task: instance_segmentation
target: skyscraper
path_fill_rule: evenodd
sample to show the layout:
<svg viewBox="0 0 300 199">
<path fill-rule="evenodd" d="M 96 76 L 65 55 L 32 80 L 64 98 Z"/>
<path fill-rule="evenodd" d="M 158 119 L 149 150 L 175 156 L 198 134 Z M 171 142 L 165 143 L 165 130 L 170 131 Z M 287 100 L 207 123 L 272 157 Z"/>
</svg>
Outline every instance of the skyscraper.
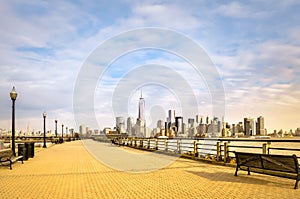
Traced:
<svg viewBox="0 0 300 199">
<path fill-rule="evenodd" d="M 213 120 L 210 120 L 210 124 L 207 123 L 207 133 L 212 136 L 214 137 L 219 135 L 221 128 L 221 123 L 217 117 L 214 117 Z M 207 122 L 209 122 L 209 119 L 207 115 L 206 123 Z"/>
<path fill-rule="evenodd" d="M 82 125 L 79 126 L 79 131 L 80 135 L 85 135 L 87 132 L 86 126 L 82 124 Z"/>
<path fill-rule="evenodd" d="M 173 115 L 172 113 L 172 110 L 169 110 L 168 113 L 169 121 L 172 123 L 174 121 L 175 117 L 175 110 Z"/>
<path fill-rule="evenodd" d="M 140 137 L 144 137 L 146 134 L 146 128 L 145 111 L 145 101 L 143 97 L 142 98 L 142 93 L 141 91 L 141 96 L 139 100 L 138 112 L 138 116 L 136 124 L 136 136 Z"/>
<path fill-rule="evenodd" d="M 118 132 L 120 133 L 124 133 L 125 131 L 125 125 L 124 118 L 122 117 L 116 117 L 116 127 Z"/>
<path fill-rule="evenodd" d="M 198 124 L 202 124 L 203 122 L 203 116 L 201 115 L 196 115 L 196 123 Z"/>
<path fill-rule="evenodd" d="M 128 135 L 133 136 L 135 134 L 134 130 L 133 126 L 134 128 L 134 118 L 132 117 L 128 117 L 127 122 L 127 131 Z"/>
<path fill-rule="evenodd" d="M 261 116 L 257 118 L 256 129 L 256 134 L 259 135 L 266 135 L 264 124 L 264 118 L 265 117 Z"/>
<path fill-rule="evenodd" d="M 141 96 L 139 100 L 139 106 L 138 119 L 140 119 L 140 120 L 145 122 L 145 101 L 143 97 L 142 98 L 142 93 L 141 91 Z"/>
<path fill-rule="evenodd" d="M 209 116 L 207 116 L 206 119 L 206 123 L 207 125 L 210 124 Z"/>
<path fill-rule="evenodd" d="M 172 112 L 172 110 L 169 110 L 168 113 L 167 121 L 168 125 L 167 124 L 167 129 L 170 129 L 172 126 L 173 122 L 175 122 L 175 110 L 174 111 L 173 113 L 174 113 L 173 115 Z"/>
<path fill-rule="evenodd" d="M 163 121 L 162 120 L 158 120 L 157 123 L 157 128 L 161 129 L 165 126 L 163 126 Z"/>
<path fill-rule="evenodd" d="M 255 131 L 254 127 L 255 129 L 254 123 L 254 119 L 252 118 L 244 118 L 244 130 L 245 136 L 252 136 L 255 134 L 252 132 L 255 132 L 254 129 Z"/>
<path fill-rule="evenodd" d="M 182 134 L 184 134 L 183 118 L 184 117 L 177 116 L 175 118 L 175 124 L 177 132 L 176 131 L 177 135 Z"/>
<path fill-rule="evenodd" d="M 193 137 L 195 135 L 196 129 L 195 124 L 195 120 L 193 118 L 189 118 L 188 121 L 188 135 L 189 137 Z"/>
</svg>

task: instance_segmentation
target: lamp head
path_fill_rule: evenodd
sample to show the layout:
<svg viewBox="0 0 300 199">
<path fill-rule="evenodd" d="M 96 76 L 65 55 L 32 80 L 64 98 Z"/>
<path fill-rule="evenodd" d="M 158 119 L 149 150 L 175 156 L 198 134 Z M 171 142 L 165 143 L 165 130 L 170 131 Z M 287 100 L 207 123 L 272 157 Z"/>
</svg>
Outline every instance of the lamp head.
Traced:
<svg viewBox="0 0 300 199">
<path fill-rule="evenodd" d="M 16 100 L 17 96 L 17 93 L 14 86 L 13 87 L 13 88 L 11 92 L 10 91 L 10 96 L 12 100 Z"/>
</svg>

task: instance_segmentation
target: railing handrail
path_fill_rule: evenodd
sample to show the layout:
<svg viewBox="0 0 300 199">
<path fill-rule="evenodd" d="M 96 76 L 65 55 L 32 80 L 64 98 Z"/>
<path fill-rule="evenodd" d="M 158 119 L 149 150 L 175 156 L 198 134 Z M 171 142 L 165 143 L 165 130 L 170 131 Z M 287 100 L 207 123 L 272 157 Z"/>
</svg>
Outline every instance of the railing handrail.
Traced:
<svg viewBox="0 0 300 199">
<path fill-rule="evenodd" d="M 293 143 L 300 143 L 300 139 L 260 139 L 238 138 L 237 139 L 231 138 L 209 138 L 187 139 L 181 138 L 173 139 L 145 138 L 132 138 L 128 137 L 126 138 L 118 138 L 120 144 L 143 149 L 156 150 L 162 150 L 160 151 L 182 154 L 187 154 L 191 155 L 195 157 L 210 156 L 215 156 L 216 161 L 221 161 L 228 162 L 235 158 L 232 153 L 235 151 L 242 151 L 243 149 L 247 149 L 260 150 L 261 153 L 268 154 L 272 151 L 290 151 L 299 152 L 300 150 L 299 148 L 278 147 L 271 147 L 272 143 L 284 142 Z M 239 144 L 242 142 L 251 143 L 262 143 L 255 146 L 243 145 Z"/>
</svg>

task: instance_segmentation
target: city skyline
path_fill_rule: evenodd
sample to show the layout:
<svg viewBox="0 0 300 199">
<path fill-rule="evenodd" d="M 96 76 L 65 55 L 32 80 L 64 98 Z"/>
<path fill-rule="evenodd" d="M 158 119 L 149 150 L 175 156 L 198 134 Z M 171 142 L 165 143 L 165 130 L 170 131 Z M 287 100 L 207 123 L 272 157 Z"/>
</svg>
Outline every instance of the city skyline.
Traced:
<svg viewBox="0 0 300 199">
<path fill-rule="evenodd" d="M 294 130 L 292 128 L 288 131 L 282 129 L 278 130 L 275 128 L 273 132 L 269 132 L 265 127 L 264 116 L 258 116 L 257 119 L 248 117 L 244 117 L 242 122 L 240 121 L 233 123 L 228 123 L 223 116 L 220 118 L 214 116 L 210 118 L 208 115 L 206 117 L 200 114 L 195 115 L 193 118 L 188 118 L 184 120 L 184 116 L 176 115 L 176 110 L 167 110 L 167 117 L 164 119 L 152 120 L 152 126 L 146 126 L 145 107 L 146 102 L 142 95 L 142 90 L 138 102 L 138 112 L 136 122 L 134 122 L 134 118 L 131 114 L 127 118 L 126 127 L 125 122 L 126 118 L 120 115 L 115 118 L 116 123 L 114 127 L 106 127 L 99 131 L 97 130 L 98 133 L 90 132 L 91 135 L 100 133 L 105 134 L 126 134 L 130 137 L 153 137 L 166 136 L 170 138 L 175 137 L 184 138 L 207 137 L 240 137 L 263 136 L 267 136 L 271 135 L 277 137 L 298 135 L 300 127 Z M 80 134 L 83 135 L 82 130 L 79 130 Z M 87 134 L 88 130 L 84 133 Z"/>
<path fill-rule="evenodd" d="M 176 136 L 183 137 L 193 137 L 202 136 L 233 137 L 244 137 L 244 136 L 248 137 L 257 135 L 260 136 L 274 135 L 280 131 L 283 133 L 294 133 L 298 132 L 300 128 L 294 129 L 290 129 L 289 131 L 285 131 L 282 129 L 274 129 L 274 131 L 268 131 L 265 127 L 264 116 L 259 116 L 255 118 L 246 117 L 241 120 L 234 123 L 229 123 L 222 118 L 214 117 L 210 118 L 209 116 L 204 117 L 203 115 L 196 115 L 192 118 L 185 118 L 182 116 L 176 115 L 176 110 L 168 110 L 168 116 L 165 120 L 161 119 L 156 121 L 156 125 L 151 126 L 147 126 L 148 131 L 141 134 L 135 132 L 140 132 L 139 127 L 140 129 L 139 121 L 140 123 L 140 110 L 135 125 L 134 121 L 134 117 L 130 116 L 127 119 L 126 127 L 125 124 L 125 118 L 121 116 L 116 117 L 116 127 L 105 127 L 110 129 L 116 128 L 119 134 L 125 133 L 129 136 L 146 137 L 152 137 L 157 136 L 160 134 L 167 135 L 170 130 L 174 132 Z M 123 129 L 127 128 L 126 130 L 120 131 L 120 124 L 123 125 Z M 120 117 L 122 122 L 117 122 L 121 120 Z"/>
<path fill-rule="evenodd" d="M 18 94 L 16 101 L 16 129 L 26 130 L 28 125 L 35 130 L 43 128 L 42 112 L 47 111 L 47 128 L 54 132 L 54 120 L 58 119 L 58 124 L 78 129 L 80 124 L 76 124 L 74 117 L 73 96 L 77 79 L 83 64 L 98 46 L 115 36 L 130 30 L 154 27 L 175 31 L 194 41 L 202 47 L 215 66 L 224 87 L 225 119 L 230 123 L 237 123 L 247 117 L 256 118 L 260 115 L 264 116 L 265 127 L 271 132 L 275 129 L 294 130 L 299 127 L 300 97 L 300 66 L 299 11 L 300 3 L 296 1 L 273 2 L 238 2 L 230 1 L 221 3 L 196 1 L 183 2 L 179 1 L 148 1 L 144 3 L 137 1 L 125 1 L 109 2 L 90 0 L 86 1 L 55 1 L 51 2 L 41 1 L 20 2 L 16 1 L 1 1 L 0 6 L 3 17 L 0 21 L 1 56 L 0 63 L 0 129 L 11 129 L 11 101 L 8 95 L 14 85 Z M 145 48 L 123 54 L 112 61 L 106 71 L 99 77 L 93 96 L 82 93 L 85 98 L 94 98 L 94 111 L 98 124 L 90 128 L 97 129 L 115 124 L 115 117 L 119 115 L 129 116 L 137 113 L 136 99 L 140 95 L 139 91 L 143 89 L 143 97 L 148 100 L 145 110 L 147 126 L 157 122 L 157 117 L 166 120 L 168 110 L 174 110 L 185 119 L 194 118 L 195 113 L 215 117 L 212 113 L 211 92 L 204 77 L 197 73 L 188 61 L 179 55 L 168 51 Z M 149 73 L 160 83 L 145 84 L 137 80 L 145 78 Z M 191 92 L 195 98 L 195 104 L 188 101 Z M 143 39 L 150 40 L 154 38 L 144 34 Z M 120 40 L 121 44 L 126 46 L 129 40 Z M 114 44 L 108 52 L 116 51 Z M 146 71 L 146 67 L 160 70 Z M 120 101 L 122 96 L 126 96 L 126 102 Z M 180 96 L 188 96 L 184 100 L 183 104 Z M 122 83 L 127 86 L 127 90 L 122 88 Z M 187 110 L 188 114 L 183 114 L 181 110 Z M 171 82 L 164 85 L 159 82 Z M 163 36 L 160 41 L 165 43 Z M 117 110 L 112 113 L 113 107 Z"/>
</svg>

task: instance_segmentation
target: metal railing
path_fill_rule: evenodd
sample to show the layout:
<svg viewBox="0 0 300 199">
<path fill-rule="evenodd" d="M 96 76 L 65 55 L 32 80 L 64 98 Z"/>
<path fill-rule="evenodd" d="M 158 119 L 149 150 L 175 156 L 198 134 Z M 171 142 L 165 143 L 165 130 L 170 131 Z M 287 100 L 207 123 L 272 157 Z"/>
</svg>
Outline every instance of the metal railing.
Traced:
<svg viewBox="0 0 300 199">
<path fill-rule="evenodd" d="M 227 163 L 234 159 L 234 151 L 243 152 L 249 152 L 267 154 L 280 154 L 289 155 L 296 154 L 300 159 L 300 139 L 260 139 L 238 138 L 212 138 L 190 139 L 172 139 L 138 138 L 134 138 L 128 137 L 126 138 L 118 138 L 118 144 L 135 148 L 147 150 L 155 150 L 168 153 L 177 154 L 199 158 L 208 158 L 213 159 Z"/>
</svg>

